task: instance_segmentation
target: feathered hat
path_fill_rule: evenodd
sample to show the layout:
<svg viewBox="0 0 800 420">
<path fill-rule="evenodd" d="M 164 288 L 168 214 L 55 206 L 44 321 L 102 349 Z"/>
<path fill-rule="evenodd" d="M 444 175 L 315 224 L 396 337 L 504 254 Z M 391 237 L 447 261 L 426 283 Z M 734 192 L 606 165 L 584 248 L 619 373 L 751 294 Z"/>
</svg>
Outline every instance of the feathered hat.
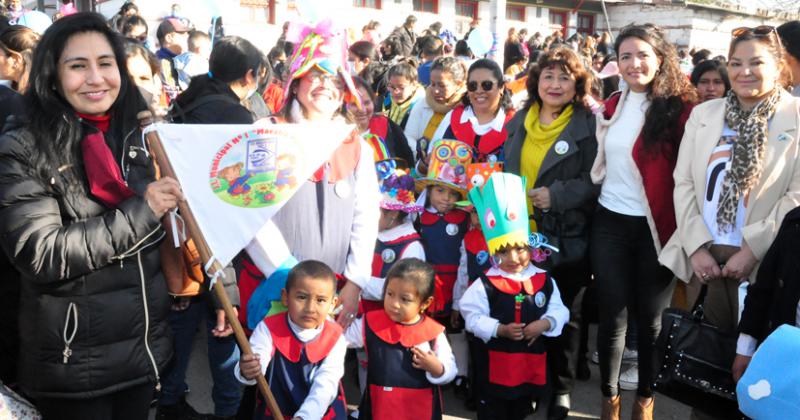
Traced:
<svg viewBox="0 0 800 420">
<path fill-rule="evenodd" d="M 376 163 L 376 170 L 378 175 L 380 186 L 380 190 L 382 195 L 380 204 L 381 208 L 389 210 L 398 210 L 407 213 L 416 213 L 422 211 L 423 207 L 416 202 L 416 198 L 414 194 L 415 182 L 413 178 L 409 173 L 404 161 L 397 159 L 388 159 Z"/>
<path fill-rule="evenodd" d="M 295 43 L 295 50 L 288 62 L 288 75 L 284 87 L 284 107 L 288 99 L 292 81 L 306 75 L 310 70 L 315 69 L 331 75 L 337 75 L 343 79 L 349 93 L 350 99 L 361 109 L 361 101 L 347 66 L 347 55 L 348 51 L 345 31 L 333 22 L 329 17 L 312 26 L 294 22 L 290 23 L 287 33 L 286 40 Z"/>
</svg>

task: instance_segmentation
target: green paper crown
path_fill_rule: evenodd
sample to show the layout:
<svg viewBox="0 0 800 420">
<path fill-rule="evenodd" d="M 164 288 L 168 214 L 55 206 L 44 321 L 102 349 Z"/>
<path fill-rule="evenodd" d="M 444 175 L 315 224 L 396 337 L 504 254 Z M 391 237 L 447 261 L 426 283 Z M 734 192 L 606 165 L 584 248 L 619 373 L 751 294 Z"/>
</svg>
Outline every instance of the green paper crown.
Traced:
<svg viewBox="0 0 800 420">
<path fill-rule="evenodd" d="M 513 174 L 496 172 L 491 175 L 483 188 L 474 188 L 469 191 L 469 199 L 475 206 L 490 253 L 493 255 L 501 248 L 508 245 L 528 245 L 530 229 L 525 193 L 525 179 Z"/>
</svg>

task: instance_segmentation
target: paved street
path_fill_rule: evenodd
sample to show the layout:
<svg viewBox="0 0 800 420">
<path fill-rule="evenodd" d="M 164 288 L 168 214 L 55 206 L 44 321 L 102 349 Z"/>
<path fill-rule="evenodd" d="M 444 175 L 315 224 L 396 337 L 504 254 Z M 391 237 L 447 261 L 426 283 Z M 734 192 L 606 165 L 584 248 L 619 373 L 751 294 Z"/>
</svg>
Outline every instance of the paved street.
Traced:
<svg viewBox="0 0 800 420">
<path fill-rule="evenodd" d="M 189 403 L 201 412 L 209 413 L 213 411 L 213 404 L 210 397 L 211 387 L 211 382 L 207 364 L 204 331 L 199 331 L 195 340 L 195 350 L 190 361 L 188 383 L 191 391 L 188 397 Z M 569 419 L 599 419 L 600 412 L 599 371 L 596 365 L 590 364 L 592 375 L 590 380 L 586 382 L 578 382 L 572 396 L 573 409 Z M 686 406 L 662 396 L 657 396 L 655 412 L 655 418 L 662 420 L 684 420 L 689 419 L 690 409 Z M 475 413 L 465 410 L 461 401 L 453 395 L 452 390 L 448 388 L 444 392 L 446 420 L 475 419 Z M 634 392 L 623 392 L 623 418 L 629 418 L 631 407 L 633 403 Z M 345 383 L 347 399 L 351 404 L 357 404 L 358 398 L 358 391 L 353 383 Z M 546 407 L 542 407 L 537 413 L 527 419 L 546 419 Z M 595 335 L 596 327 L 592 326 L 589 345 L 590 351 L 594 351 Z"/>
</svg>

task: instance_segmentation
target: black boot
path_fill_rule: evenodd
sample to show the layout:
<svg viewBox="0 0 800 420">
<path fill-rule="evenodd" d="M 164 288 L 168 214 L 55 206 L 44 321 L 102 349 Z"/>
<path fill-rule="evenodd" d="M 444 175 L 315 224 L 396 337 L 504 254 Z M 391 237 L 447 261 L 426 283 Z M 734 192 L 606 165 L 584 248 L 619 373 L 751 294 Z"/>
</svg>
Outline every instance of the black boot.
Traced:
<svg viewBox="0 0 800 420">
<path fill-rule="evenodd" d="M 548 420 L 563 420 L 567 418 L 569 412 L 570 406 L 570 394 L 560 394 L 558 395 L 554 395 L 553 399 L 550 404 L 548 410 Z"/>
<path fill-rule="evenodd" d="M 155 420 L 207 420 L 210 416 L 198 412 L 182 397 L 177 404 L 171 405 L 159 405 L 156 410 Z"/>
</svg>

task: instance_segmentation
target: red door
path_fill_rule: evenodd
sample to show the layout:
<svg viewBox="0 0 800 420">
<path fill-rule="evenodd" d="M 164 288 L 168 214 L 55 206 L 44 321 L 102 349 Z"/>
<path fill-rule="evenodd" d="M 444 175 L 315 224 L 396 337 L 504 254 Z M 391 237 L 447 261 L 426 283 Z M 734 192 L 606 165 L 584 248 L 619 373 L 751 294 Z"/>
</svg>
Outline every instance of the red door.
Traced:
<svg viewBox="0 0 800 420">
<path fill-rule="evenodd" d="M 551 25 L 557 25 L 561 27 L 562 37 L 566 38 L 567 34 L 568 12 L 566 11 L 558 11 L 550 9 L 549 13 L 550 21 Z"/>
</svg>

